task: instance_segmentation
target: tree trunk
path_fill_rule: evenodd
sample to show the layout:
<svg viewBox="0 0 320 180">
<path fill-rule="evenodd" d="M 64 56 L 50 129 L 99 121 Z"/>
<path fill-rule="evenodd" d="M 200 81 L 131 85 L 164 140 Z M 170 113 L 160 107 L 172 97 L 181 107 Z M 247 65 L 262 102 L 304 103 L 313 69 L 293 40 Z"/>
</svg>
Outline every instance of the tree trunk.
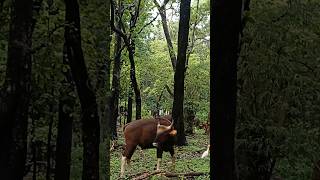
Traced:
<svg viewBox="0 0 320 180">
<path fill-rule="evenodd" d="M 58 127 L 56 147 L 56 157 L 55 176 L 55 180 L 68 180 L 70 176 L 71 155 L 72 141 L 72 134 L 73 118 L 71 115 L 74 110 L 75 98 L 69 95 L 74 91 L 74 86 L 72 81 L 70 69 L 64 74 L 66 79 L 62 81 L 62 87 L 60 91 L 61 96 L 59 100 L 59 108 Z M 64 44 L 63 53 L 63 63 L 66 64 L 68 63 L 68 57 L 66 44 Z"/>
<path fill-rule="evenodd" d="M 31 145 L 32 153 L 32 165 L 33 163 L 32 178 L 34 180 L 36 180 L 37 174 L 37 156 L 36 158 L 37 151 L 35 143 L 36 142 L 32 142 L 32 147 Z"/>
<path fill-rule="evenodd" d="M 107 133 L 107 128 L 109 128 L 109 124 L 107 124 L 111 121 L 107 118 L 110 118 L 109 112 L 110 108 L 106 106 L 110 105 L 111 92 L 110 83 L 111 65 L 110 52 L 110 48 L 112 37 L 111 38 L 110 18 L 111 20 L 110 13 L 110 9 L 111 5 L 110 0 L 105 1 L 98 1 L 98 6 L 106 7 L 105 12 L 100 12 L 99 16 L 105 17 L 105 24 L 101 27 L 97 27 L 96 31 L 97 31 L 96 35 L 98 40 L 96 46 L 100 50 L 97 65 L 97 82 L 96 87 L 99 101 L 98 105 L 99 109 L 99 113 L 101 128 L 101 137 L 103 141 L 107 139 L 108 134 Z"/>
<path fill-rule="evenodd" d="M 83 147 L 83 165 L 82 178 L 83 180 L 90 179 L 99 179 L 99 154 L 100 134 L 99 119 L 96 100 L 96 95 L 92 88 L 91 82 L 88 76 L 87 69 L 85 63 L 82 49 L 81 44 L 80 22 L 79 7 L 77 0 L 65 0 L 66 10 L 65 18 L 67 24 L 65 27 L 65 42 L 67 47 L 67 51 L 69 63 L 73 79 L 75 82 L 77 93 L 79 97 L 81 106 L 82 113 L 81 115 L 82 129 L 83 137 L 82 135 Z"/>
<path fill-rule="evenodd" d="M 121 63 L 121 54 L 122 48 L 121 50 L 122 41 L 120 36 L 116 33 L 115 34 L 114 56 L 113 71 L 112 84 L 112 92 L 110 104 L 111 112 L 111 126 L 110 124 L 112 136 L 112 140 L 117 138 L 117 123 L 119 108 L 118 109 L 120 90 L 120 83 Z M 119 20 L 118 22 L 118 27 L 119 25 Z"/>
<path fill-rule="evenodd" d="M 128 101 L 127 116 L 127 122 L 125 123 L 130 123 L 132 120 L 132 100 L 133 102 L 131 95 L 133 93 L 129 93 L 128 97 Z"/>
<path fill-rule="evenodd" d="M 141 119 L 141 99 L 140 90 L 137 81 L 135 71 L 134 53 L 134 49 L 130 48 L 128 48 L 129 53 L 130 67 L 130 73 L 131 85 L 134 91 L 135 95 L 136 111 L 136 115 L 135 119 Z"/>
<path fill-rule="evenodd" d="M 185 111 L 184 114 L 186 125 L 185 132 L 187 134 L 193 134 L 194 124 L 195 114 L 193 110 L 191 109 L 185 108 L 184 111 Z"/>
<path fill-rule="evenodd" d="M 75 102 L 73 97 L 64 97 L 60 99 L 59 104 L 59 113 L 58 130 L 56 148 L 56 157 L 55 176 L 55 180 L 68 180 L 70 176 L 71 155 L 72 135 L 72 130 L 73 118 L 71 115 L 73 109 L 72 107 L 74 102 Z"/>
<path fill-rule="evenodd" d="M 114 9 L 115 9 L 114 5 L 112 1 L 111 10 L 111 26 L 113 30 L 114 31 L 120 35 L 124 42 L 126 47 L 129 54 L 130 68 L 130 75 L 131 85 L 133 89 L 135 94 L 136 106 L 136 119 L 141 119 L 141 99 L 140 90 L 137 81 L 136 77 L 134 57 L 135 47 L 134 40 L 131 33 L 133 32 L 135 27 L 136 27 L 136 23 L 139 15 L 139 9 L 141 0 L 138 0 L 138 2 L 134 1 L 136 2 L 133 4 L 135 8 L 134 13 L 130 12 L 131 17 L 130 22 L 130 26 L 128 31 L 130 32 L 129 36 L 126 35 L 125 30 L 122 30 L 114 25 Z M 122 24 L 122 20 L 120 17 L 123 17 L 119 15 L 119 20 L 121 25 Z M 122 12 L 117 14 L 119 14 L 123 13 L 121 8 L 117 8 Z"/>
<path fill-rule="evenodd" d="M 211 12 L 213 12 L 210 25 L 211 29 L 211 48 L 212 46 L 211 53 L 211 80 L 210 95 L 214 100 L 210 109 L 214 116 L 211 115 L 211 119 L 213 131 L 211 140 L 212 148 L 212 161 L 215 162 L 210 176 L 214 179 L 219 179 L 232 180 L 237 179 L 235 171 L 234 146 L 236 113 L 236 91 L 237 69 L 237 62 L 239 50 L 239 36 L 241 25 L 241 17 L 242 1 L 223 0 L 211 0 L 212 6 Z"/>
<path fill-rule="evenodd" d="M 186 55 L 188 44 L 189 25 L 190 15 L 190 6 L 191 0 L 185 0 L 180 2 L 180 18 L 179 22 L 178 43 L 178 50 L 177 63 L 176 70 L 174 74 L 174 95 L 173 108 L 172 110 L 173 114 L 174 126 L 177 130 L 177 145 L 179 146 L 186 145 L 187 143 L 184 130 L 183 106 L 184 100 L 184 84 L 185 74 L 186 66 L 185 68 L 186 60 Z"/>
<path fill-rule="evenodd" d="M 313 172 L 312 176 L 312 180 L 320 180 L 320 160 L 314 164 Z"/>
<path fill-rule="evenodd" d="M 32 18 L 32 0 L 16 0 L 12 2 L 10 29 L 8 44 L 8 53 L 6 75 L 4 86 L 0 93 L 0 147 L 4 148 L 0 151 L 0 169 L 1 179 L 22 179 L 24 175 L 24 171 L 27 149 L 27 136 L 28 114 L 28 110 L 31 91 L 31 55 L 30 51 L 32 47 L 32 41 L 33 23 L 35 23 Z"/>
<path fill-rule="evenodd" d="M 51 146 L 52 131 L 54 118 L 53 115 L 53 106 L 55 105 L 51 104 L 50 103 L 49 111 L 51 114 L 49 116 L 50 120 L 49 121 L 48 128 L 47 145 L 47 153 L 46 157 L 47 163 L 46 176 L 46 180 L 50 180 L 51 178 L 51 149 L 52 151 Z M 53 96 L 53 92 L 52 90 L 52 94 Z"/>
<path fill-rule="evenodd" d="M 154 0 L 154 4 L 157 6 L 159 13 L 161 17 L 161 21 L 162 23 L 163 29 L 167 43 L 169 53 L 171 61 L 172 66 L 174 71 L 175 71 L 177 62 L 177 59 L 173 48 L 173 44 L 171 39 L 167 22 L 166 13 L 166 7 L 165 9 L 167 2 L 168 4 L 168 0 L 165 0 L 161 6 L 159 4 L 157 1 L 158 0 Z"/>
</svg>

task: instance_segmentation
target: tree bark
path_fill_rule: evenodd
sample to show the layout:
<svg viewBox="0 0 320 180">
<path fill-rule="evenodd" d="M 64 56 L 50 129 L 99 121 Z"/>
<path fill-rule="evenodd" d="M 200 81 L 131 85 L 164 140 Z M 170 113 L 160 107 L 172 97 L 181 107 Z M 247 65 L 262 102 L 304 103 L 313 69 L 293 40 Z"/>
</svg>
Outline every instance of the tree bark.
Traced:
<svg viewBox="0 0 320 180">
<path fill-rule="evenodd" d="M 52 152 L 51 145 L 52 131 L 54 118 L 53 115 L 53 108 L 54 104 L 50 104 L 49 111 L 50 112 L 52 113 L 49 116 L 50 119 L 49 120 L 48 128 L 47 145 L 47 152 L 46 157 L 47 163 L 46 176 L 46 180 L 50 180 L 51 178 L 51 154 Z M 52 90 L 52 94 L 53 96 L 53 92 Z"/>
<path fill-rule="evenodd" d="M 185 124 L 186 122 L 185 133 L 188 134 L 193 134 L 194 125 L 195 113 L 192 109 L 186 108 L 183 110 L 185 111 L 184 114 Z"/>
<path fill-rule="evenodd" d="M 320 180 L 320 160 L 316 162 L 315 161 L 312 175 L 312 180 Z"/>
<path fill-rule="evenodd" d="M 105 1 L 98 1 L 98 6 L 105 7 L 105 12 L 100 12 L 98 16 L 103 16 L 105 18 L 105 22 L 101 27 L 97 27 L 96 31 L 97 31 L 96 35 L 99 41 L 97 41 L 96 47 L 100 50 L 97 65 L 97 82 L 96 86 L 99 102 L 98 104 L 99 108 L 99 113 L 101 128 L 101 137 L 104 142 L 107 139 L 109 134 L 107 132 L 109 127 L 110 117 L 110 107 L 107 107 L 110 105 L 111 93 L 110 83 L 111 69 L 110 47 L 112 38 L 111 34 L 110 21 L 111 20 L 110 11 L 111 4 L 110 0 Z"/>
<path fill-rule="evenodd" d="M 127 114 L 127 122 L 125 123 L 130 123 L 132 120 L 132 99 L 131 94 L 133 93 L 129 93 L 128 97 L 128 101 Z"/>
<path fill-rule="evenodd" d="M 165 0 L 161 6 L 160 5 L 157 1 L 158 0 L 154 0 L 154 4 L 156 5 L 161 17 L 161 21 L 162 23 L 163 29 L 167 43 L 169 53 L 173 70 L 174 72 L 176 68 L 177 60 L 176 55 L 173 48 L 173 44 L 171 39 L 167 22 L 166 11 L 165 7 L 168 2 L 168 0 Z"/>
<path fill-rule="evenodd" d="M 196 27 L 200 21 L 198 18 L 199 2 L 201 0 L 197 0 L 196 7 L 195 17 L 195 21 L 192 27 L 192 30 L 190 40 L 190 44 L 187 51 L 187 59 L 186 66 L 188 66 L 189 58 L 193 50 L 195 43 L 194 45 L 195 41 L 195 35 Z"/>
<path fill-rule="evenodd" d="M 30 51 L 32 47 L 32 40 L 33 24 L 34 22 L 32 16 L 32 0 L 17 0 L 12 2 L 11 16 L 9 37 L 8 44 L 8 53 L 6 74 L 4 86 L 0 93 L 0 147 L 4 147 L 0 153 L 0 169 L 1 179 L 23 179 L 24 171 L 27 149 L 27 136 L 28 114 L 28 110 L 31 91 L 31 59 L 32 59 Z"/>
<path fill-rule="evenodd" d="M 186 55 L 188 44 L 189 27 L 190 15 L 190 9 L 191 0 L 185 0 L 180 2 L 180 18 L 179 22 L 178 43 L 178 50 L 177 63 L 176 70 L 174 74 L 174 98 L 172 111 L 173 113 L 174 126 L 177 130 L 177 145 L 182 146 L 187 144 L 184 127 L 183 109 L 184 97 L 184 84 L 185 74 L 186 66 L 185 68 L 186 60 Z"/>
<path fill-rule="evenodd" d="M 95 93 L 92 88 L 91 82 L 88 76 L 87 69 L 85 63 L 82 49 L 81 44 L 80 21 L 79 6 L 77 0 L 65 0 L 66 9 L 65 20 L 66 18 L 65 34 L 64 34 L 70 68 L 71 68 L 72 77 L 75 82 L 77 93 L 79 97 L 80 101 L 82 114 L 81 115 L 82 129 L 83 137 L 82 135 L 83 147 L 83 165 L 82 178 L 83 180 L 90 179 L 99 179 L 99 152 L 100 136 L 99 117 L 97 107 L 96 97 Z"/>
<path fill-rule="evenodd" d="M 235 171 L 234 146 L 236 113 L 236 92 L 237 70 L 237 62 L 239 50 L 239 36 L 241 25 L 241 16 L 242 2 L 240 1 L 224 0 L 211 0 L 211 8 L 212 16 L 210 24 L 211 34 L 211 57 L 212 57 L 210 65 L 211 71 L 211 80 L 210 95 L 214 101 L 212 102 L 210 110 L 214 116 L 211 115 L 211 119 L 213 131 L 211 140 L 212 148 L 211 152 L 215 152 L 211 156 L 214 163 L 211 173 L 211 177 L 214 179 L 219 179 L 232 180 L 237 179 Z"/>
<path fill-rule="evenodd" d="M 70 70 L 66 70 L 68 71 L 64 73 L 66 79 L 62 81 L 62 87 L 60 91 L 62 95 L 59 100 L 59 108 L 58 127 L 56 147 L 56 157 L 55 176 L 55 180 L 68 180 L 70 176 L 71 155 L 72 141 L 72 136 L 73 118 L 71 114 L 74 110 L 75 98 L 69 94 L 72 94 L 74 90 L 74 85 L 72 81 L 71 74 Z M 66 44 L 64 44 L 63 53 L 63 63 L 68 65 L 68 57 Z"/>
<path fill-rule="evenodd" d="M 135 47 L 134 40 L 132 36 L 131 32 L 133 32 L 136 25 L 137 19 L 139 15 L 140 0 L 136 0 L 139 1 L 134 3 L 135 7 L 134 13 L 130 12 L 131 15 L 130 20 L 130 26 L 128 31 L 130 32 L 128 36 L 127 37 L 125 29 L 120 29 L 115 26 L 114 21 L 114 2 L 111 0 L 111 24 L 112 30 L 120 35 L 124 42 L 126 47 L 129 54 L 130 68 L 130 75 L 131 85 L 133 89 L 135 94 L 136 106 L 136 119 L 141 119 L 141 99 L 140 90 L 137 81 L 135 71 L 135 64 L 134 59 Z M 120 24 L 123 24 L 122 21 L 121 17 L 119 17 Z"/>
<path fill-rule="evenodd" d="M 135 95 L 136 111 L 136 115 L 135 119 L 141 119 L 141 98 L 140 89 L 137 82 L 135 71 L 134 53 L 134 49 L 129 48 L 128 50 L 129 52 L 130 67 L 130 73 L 131 85 L 134 91 Z"/>
<path fill-rule="evenodd" d="M 115 36 L 114 55 L 113 71 L 112 82 L 112 88 L 110 105 L 111 111 L 111 122 L 110 126 L 111 128 L 112 140 L 117 138 L 117 121 L 119 113 L 119 107 L 118 109 L 120 90 L 120 83 L 121 63 L 121 54 L 122 50 L 121 45 L 122 47 L 122 41 L 120 35 L 116 34 L 115 32 Z M 117 24 L 118 28 L 120 23 L 118 20 Z M 121 4 L 119 4 L 119 8 L 122 9 Z"/>
<path fill-rule="evenodd" d="M 55 176 L 55 180 L 68 180 L 70 176 L 71 155 L 72 137 L 72 130 L 73 118 L 71 115 L 73 109 L 71 104 L 75 102 L 73 97 L 65 97 L 60 99 L 59 104 L 59 112 L 58 131 L 56 147 L 56 159 Z"/>
</svg>

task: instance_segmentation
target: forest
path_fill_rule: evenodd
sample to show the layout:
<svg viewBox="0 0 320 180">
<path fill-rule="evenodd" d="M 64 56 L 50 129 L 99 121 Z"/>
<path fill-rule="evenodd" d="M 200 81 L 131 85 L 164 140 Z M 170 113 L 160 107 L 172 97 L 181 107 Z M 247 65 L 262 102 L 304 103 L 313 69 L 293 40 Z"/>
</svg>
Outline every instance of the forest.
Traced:
<svg viewBox="0 0 320 180">
<path fill-rule="evenodd" d="M 290 180 L 320 180 L 320 0 L 242 0 L 237 2 L 230 0 L 65 0 L 0 0 L 0 180 L 44 180 L 154 179 Z"/>
</svg>

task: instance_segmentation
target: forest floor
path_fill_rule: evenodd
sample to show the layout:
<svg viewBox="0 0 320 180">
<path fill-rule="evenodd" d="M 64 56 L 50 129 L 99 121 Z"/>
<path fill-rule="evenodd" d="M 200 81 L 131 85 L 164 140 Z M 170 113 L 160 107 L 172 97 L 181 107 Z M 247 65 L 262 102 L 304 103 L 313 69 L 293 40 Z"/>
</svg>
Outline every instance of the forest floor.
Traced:
<svg viewBox="0 0 320 180">
<path fill-rule="evenodd" d="M 210 169 L 210 157 L 201 158 L 202 153 L 206 150 L 209 142 L 209 136 L 201 129 L 197 129 L 194 135 L 187 136 L 188 145 L 181 147 L 175 147 L 176 161 L 175 171 L 172 170 L 170 153 L 164 151 L 161 166 L 161 172 L 166 172 L 166 175 L 174 173 L 174 175 L 181 175 L 178 177 L 168 178 L 162 173 L 149 176 L 155 172 L 157 160 L 156 153 L 156 149 L 147 149 L 143 151 L 144 159 L 139 147 L 136 150 L 131 160 L 131 167 L 126 169 L 126 179 L 133 180 L 137 180 L 142 179 L 146 180 L 150 179 L 155 180 L 178 179 L 191 180 L 193 179 L 198 180 L 206 180 L 210 179 L 209 175 Z M 115 180 L 120 179 L 120 170 L 122 147 L 124 143 L 122 128 L 119 128 L 117 142 L 113 150 L 111 150 L 111 158 L 110 162 L 111 180 Z M 82 147 L 80 144 L 73 147 L 72 152 L 71 174 L 70 177 L 71 180 L 77 180 L 81 179 L 82 171 L 82 159 L 83 155 L 82 151 Z M 100 178 L 103 180 L 107 179 L 107 174 L 105 171 L 107 166 L 106 155 L 105 142 L 102 142 L 100 148 L 100 165 L 101 171 Z M 187 173 L 194 175 L 192 176 L 184 176 L 180 174 L 186 174 Z M 201 176 L 196 173 L 204 173 Z"/>
<path fill-rule="evenodd" d="M 201 158 L 202 153 L 205 151 L 209 142 L 209 136 L 205 134 L 203 130 L 199 129 L 201 130 L 196 130 L 194 135 L 187 136 L 188 145 L 181 147 L 175 147 L 176 159 L 176 165 L 175 170 L 176 171 L 172 172 L 171 165 L 171 158 L 170 153 L 166 152 L 163 153 L 163 157 L 160 170 L 167 173 L 171 173 L 179 174 L 179 177 L 172 178 L 168 178 L 162 174 L 150 175 L 151 173 L 155 173 L 156 164 L 157 162 L 156 153 L 156 149 L 148 149 L 141 152 L 139 146 L 133 155 L 131 162 L 131 167 L 126 169 L 126 179 L 151 179 L 155 180 L 162 179 L 197 179 L 195 180 L 209 179 L 210 165 L 210 157 Z M 124 143 L 123 135 L 122 132 L 119 132 L 119 138 L 115 147 L 111 152 L 111 163 L 110 161 L 111 169 L 111 180 L 119 179 L 120 175 L 120 169 L 122 146 Z M 194 176 L 184 176 L 181 174 L 187 174 L 185 173 L 190 173 Z M 205 174 L 200 176 L 193 172 L 200 172 Z"/>
</svg>

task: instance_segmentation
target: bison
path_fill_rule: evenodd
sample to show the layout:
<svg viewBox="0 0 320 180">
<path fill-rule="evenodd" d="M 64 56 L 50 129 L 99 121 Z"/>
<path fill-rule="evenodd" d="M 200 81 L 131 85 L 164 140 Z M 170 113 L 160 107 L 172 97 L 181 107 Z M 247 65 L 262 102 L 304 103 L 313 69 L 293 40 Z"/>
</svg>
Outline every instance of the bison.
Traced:
<svg viewBox="0 0 320 180">
<path fill-rule="evenodd" d="M 170 152 L 173 168 L 175 164 L 174 147 L 175 141 L 174 137 L 176 136 L 177 132 L 173 127 L 173 120 L 172 123 L 169 119 L 162 117 L 157 118 L 141 119 L 129 123 L 125 125 L 124 130 L 124 135 L 125 141 L 124 150 L 122 154 L 121 163 L 121 177 L 123 177 L 125 170 L 125 166 L 130 164 L 130 160 L 135 150 L 138 145 L 143 149 L 156 148 L 157 150 L 157 170 L 159 170 L 163 151 Z"/>
</svg>

